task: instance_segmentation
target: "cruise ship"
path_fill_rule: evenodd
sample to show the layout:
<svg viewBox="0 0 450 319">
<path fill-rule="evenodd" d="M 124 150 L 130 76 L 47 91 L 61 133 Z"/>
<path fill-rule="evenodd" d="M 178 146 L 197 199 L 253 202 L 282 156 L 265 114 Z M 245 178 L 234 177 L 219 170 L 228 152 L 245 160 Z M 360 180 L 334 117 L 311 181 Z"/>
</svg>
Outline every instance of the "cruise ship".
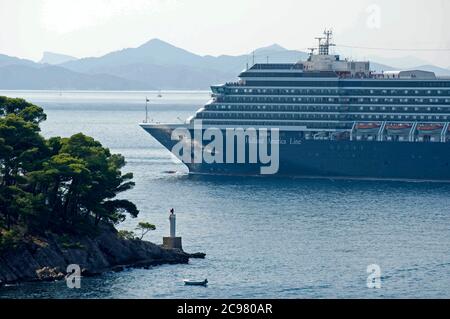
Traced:
<svg viewBox="0 0 450 319">
<path fill-rule="evenodd" d="M 316 50 L 312 49 L 307 60 L 294 63 L 269 63 L 255 64 L 240 73 L 237 81 L 211 87 L 212 99 L 183 124 L 157 123 L 140 123 L 141 127 L 149 133 L 167 149 L 177 154 L 192 174 L 246 175 L 261 175 L 261 167 L 266 165 L 259 160 L 248 160 L 244 162 L 196 160 L 194 150 L 199 148 L 207 152 L 207 143 L 199 143 L 194 137 L 197 129 L 204 133 L 209 128 L 223 132 L 223 140 L 218 144 L 226 145 L 227 129 L 244 129 L 269 130 L 266 135 L 258 134 L 257 139 L 266 138 L 272 153 L 277 150 L 279 159 L 276 175 L 297 177 L 408 180 L 450 181 L 450 79 L 439 78 L 432 72 L 413 70 L 373 72 L 368 61 L 351 61 L 330 53 L 332 33 L 326 30 Z M 250 151 L 253 141 L 249 133 L 232 151 L 231 158 L 242 149 L 247 160 L 251 157 Z M 183 139 L 190 147 L 189 154 L 180 152 L 176 146 Z M 184 130 L 189 137 L 173 133 L 178 130 Z M 231 150 L 213 150 L 212 154 L 224 153 Z M 274 139 L 274 129 L 278 135 Z"/>
</svg>

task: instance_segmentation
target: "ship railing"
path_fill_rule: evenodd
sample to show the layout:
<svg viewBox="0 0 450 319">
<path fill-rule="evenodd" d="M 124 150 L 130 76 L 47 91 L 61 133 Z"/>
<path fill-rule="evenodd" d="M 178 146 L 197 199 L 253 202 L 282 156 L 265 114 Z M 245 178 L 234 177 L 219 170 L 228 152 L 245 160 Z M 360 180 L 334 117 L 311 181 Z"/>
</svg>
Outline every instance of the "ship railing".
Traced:
<svg viewBox="0 0 450 319">
<path fill-rule="evenodd" d="M 378 133 L 378 141 L 383 141 L 383 137 L 387 121 L 383 121 Z"/>
<path fill-rule="evenodd" d="M 354 139 L 354 134 L 357 123 L 358 122 L 353 122 L 352 128 L 350 132 L 350 141 L 353 141 Z"/>
<path fill-rule="evenodd" d="M 414 122 L 414 123 L 409 133 L 409 140 L 410 142 L 414 142 L 415 140 L 415 133 L 417 128 L 418 122 Z"/>
<path fill-rule="evenodd" d="M 245 83 L 241 82 L 228 82 L 224 85 L 229 86 L 245 86 Z"/>
<path fill-rule="evenodd" d="M 444 125 L 444 127 L 441 133 L 441 142 L 446 142 L 447 140 L 447 136 L 449 125 L 450 123 L 448 122 L 447 121 Z"/>
</svg>

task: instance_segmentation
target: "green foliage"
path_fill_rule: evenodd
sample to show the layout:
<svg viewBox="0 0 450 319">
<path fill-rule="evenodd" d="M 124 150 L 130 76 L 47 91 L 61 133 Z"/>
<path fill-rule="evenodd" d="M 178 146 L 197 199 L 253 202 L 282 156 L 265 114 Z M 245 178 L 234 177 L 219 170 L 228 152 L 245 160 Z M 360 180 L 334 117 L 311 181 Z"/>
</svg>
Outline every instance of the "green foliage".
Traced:
<svg viewBox="0 0 450 319">
<path fill-rule="evenodd" d="M 123 239 L 128 240 L 135 240 L 136 238 L 136 236 L 134 232 L 132 231 L 123 230 L 119 230 L 118 232 L 118 236 Z"/>
<path fill-rule="evenodd" d="M 0 231 L 0 251 L 10 248 L 13 248 L 20 244 L 22 239 L 24 235 L 23 231 L 20 230 L 15 228 L 15 229 L 8 230 L 4 230 Z"/>
<path fill-rule="evenodd" d="M 118 194 L 134 187 L 133 174 L 122 174 L 121 170 L 125 164 L 125 159 L 120 154 L 113 154 L 99 142 L 90 137 L 80 133 L 67 138 L 55 137 L 45 140 L 39 133 L 39 123 L 47 118 L 41 108 L 23 100 L 0 97 L 0 229 L 10 229 L 15 226 L 24 225 L 29 232 L 42 232 L 47 230 L 65 232 L 75 232 L 96 226 L 101 222 L 116 224 L 121 222 L 129 215 L 135 218 L 139 212 L 134 204 L 126 200 L 114 199 Z"/>
<path fill-rule="evenodd" d="M 136 230 L 141 231 L 139 239 L 142 240 L 146 234 L 150 231 L 152 231 L 156 229 L 156 226 L 147 222 L 139 222 L 137 228 L 136 226 Z"/>
<path fill-rule="evenodd" d="M 11 98 L 0 96 L 0 117 L 14 114 L 28 122 L 38 124 L 46 119 L 46 115 L 41 107 L 32 104 L 27 102 L 23 99 L 17 98 Z"/>
<path fill-rule="evenodd" d="M 67 235 L 65 234 L 58 237 L 58 241 L 64 249 L 84 249 L 85 247 L 79 242 L 75 242 Z"/>
</svg>

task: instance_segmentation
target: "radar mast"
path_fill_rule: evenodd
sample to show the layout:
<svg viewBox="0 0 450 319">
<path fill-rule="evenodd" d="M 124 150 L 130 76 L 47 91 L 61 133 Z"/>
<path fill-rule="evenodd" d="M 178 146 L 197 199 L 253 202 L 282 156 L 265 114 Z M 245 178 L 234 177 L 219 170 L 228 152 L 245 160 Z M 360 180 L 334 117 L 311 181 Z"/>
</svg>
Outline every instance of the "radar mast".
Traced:
<svg viewBox="0 0 450 319">
<path fill-rule="evenodd" d="M 335 45 L 331 43 L 332 37 L 332 31 L 330 30 L 325 30 L 323 34 L 325 35 L 325 37 L 315 38 L 319 40 L 319 55 L 329 55 L 330 47 Z M 325 42 L 324 43 L 321 41 L 325 40 Z"/>
</svg>

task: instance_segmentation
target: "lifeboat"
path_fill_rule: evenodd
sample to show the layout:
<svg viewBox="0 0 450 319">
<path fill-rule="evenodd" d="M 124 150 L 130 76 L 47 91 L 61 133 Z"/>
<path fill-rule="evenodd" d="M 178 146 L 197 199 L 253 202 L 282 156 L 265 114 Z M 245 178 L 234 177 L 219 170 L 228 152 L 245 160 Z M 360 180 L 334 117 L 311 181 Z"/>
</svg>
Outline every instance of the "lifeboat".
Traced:
<svg viewBox="0 0 450 319">
<path fill-rule="evenodd" d="M 441 124 L 421 124 L 417 126 L 417 131 L 418 129 L 419 134 L 440 134 L 442 131 L 444 126 Z"/>
<path fill-rule="evenodd" d="M 392 123 L 386 125 L 386 129 L 390 135 L 391 134 L 395 135 L 402 134 L 409 134 L 410 131 L 412 127 L 412 124 L 402 123 Z"/>
<path fill-rule="evenodd" d="M 364 133 L 375 133 L 380 129 L 381 125 L 382 124 L 374 123 L 359 123 L 356 125 L 356 129 L 361 132 Z"/>
</svg>

